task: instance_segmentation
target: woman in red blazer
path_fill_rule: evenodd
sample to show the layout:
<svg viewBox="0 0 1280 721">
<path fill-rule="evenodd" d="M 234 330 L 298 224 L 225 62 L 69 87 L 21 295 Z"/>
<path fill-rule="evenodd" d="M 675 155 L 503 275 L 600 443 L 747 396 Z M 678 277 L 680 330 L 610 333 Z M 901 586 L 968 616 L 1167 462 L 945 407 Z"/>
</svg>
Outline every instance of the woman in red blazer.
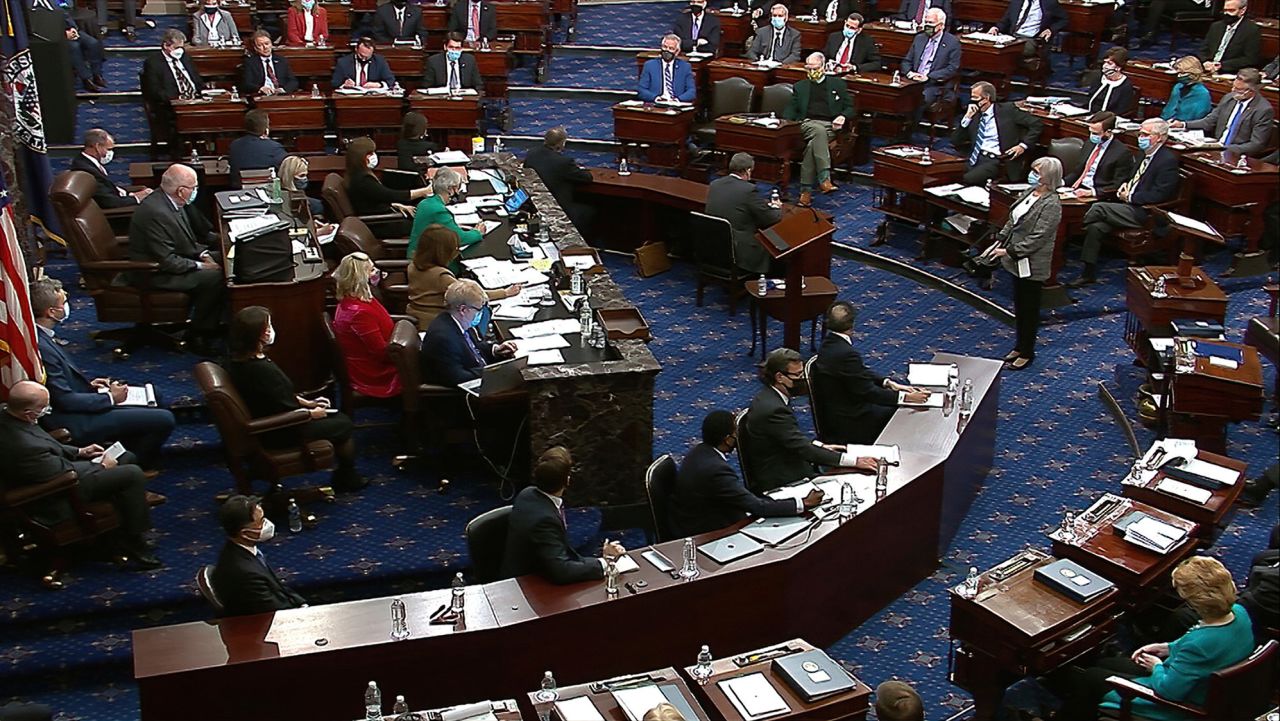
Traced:
<svg viewBox="0 0 1280 721">
<path fill-rule="evenodd" d="M 302 46 L 308 43 L 318 42 L 319 38 L 324 37 L 328 42 L 329 34 L 326 9 L 314 0 L 294 0 L 290 4 L 287 16 L 286 29 L 286 45 L 291 46 Z M 307 34 L 307 18 L 308 14 L 312 21 L 312 31 L 309 38 Z"/>
<path fill-rule="evenodd" d="M 335 284 L 335 294 L 339 301 L 334 316 L 334 332 L 345 360 L 352 389 L 364 395 L 382 398 L 392 397 L 400 393 L 401 387 L 396 369 L 386 350 L 394 324 L 387 311 L 380 302 L 372 297 L 371 286 L 381 280 L 381 273 L 364 252 L 354 252 L 343 258 L 333 273 Z"/>
</svg>

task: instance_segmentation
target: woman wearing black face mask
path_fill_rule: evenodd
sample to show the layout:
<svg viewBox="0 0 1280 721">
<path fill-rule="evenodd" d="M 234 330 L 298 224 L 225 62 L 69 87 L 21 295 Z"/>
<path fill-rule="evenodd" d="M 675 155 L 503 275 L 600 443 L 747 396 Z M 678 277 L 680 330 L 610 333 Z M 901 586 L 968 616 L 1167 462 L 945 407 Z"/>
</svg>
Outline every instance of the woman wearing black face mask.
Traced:
<svg viewBox="0 0 1280 721">
<path fill-rule="evenodd" d="M 292 216 L 298 216 L 304 202 L 309 216 L 318 222 L 323 220 L 324 206 L 320 199 L 308 196 L 306 192 L 309 185 L 309 164 L 302 156 L 291 155 L 284 159 L 277 170 L 277 176 L 280 180 L 282 192 L 290 201 L 283 204 L 283 212 Z"/>
<path fill-rule="evenodd" d="M 1200 61 L 1193 56 L 1185 56 L 1174 62 L 1173 68 L 1177 74 L 1177 81 L 1171 90 L 1169 99 L 1159 116 L 1166 121 L 1180 120 L 1186 122 L 1200 119 L 1208 115 L 1212 108 L 1212 103 L 1210 93 L 1203 83 L 1204 71 Z"/>
</svg>

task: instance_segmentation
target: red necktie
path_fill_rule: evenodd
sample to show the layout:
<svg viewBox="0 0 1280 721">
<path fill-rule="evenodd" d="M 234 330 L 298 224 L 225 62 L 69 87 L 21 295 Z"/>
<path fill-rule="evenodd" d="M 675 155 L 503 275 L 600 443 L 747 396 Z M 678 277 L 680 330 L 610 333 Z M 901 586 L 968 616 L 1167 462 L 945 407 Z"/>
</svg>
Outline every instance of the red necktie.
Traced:
<svg viewBox="0 0 1280 721">
<path fill-rule="evenodd" d="M 838 64 L 841 65 L 848 65 L 851 53 L 852 46 L 855 38 L 851 38 L 845 41 L 844 49 L 840 56 Z"/>
<path fill-rule="evenodd" d="M 272 59 L 269 57 L 264 60 L 266 73 L 274 87 L 279 87 L 273 65 Z"/>
<path fill-rule="evenodd" d="M 1080 177 L 1072 186 L 1073 190 L 1079 189 L 1084 181 L 1102 149 L 1102 144 L 1097 144 L 1090 155 Z"/>
<path fill-rule="evenodd" d="M 474 39 L 478 39 L 480 35 L 480 24 L 479 20 L 480 10 L 480 6 L 479 1 L 471 4 L 471 28 L 473 32 Z"/>
<path fill-rule="evenodd" d="M 359 87 L 363 87 L 366 81 L 365 63 L 357 61 L 356 85 Z"/>
<path fill-rule="evenodd" d="M 919 0 L 919 3 L 914 21 L 917 26 L 922 24 L 924 15 L 926 10 L 927 0 Z"/>
</svg>

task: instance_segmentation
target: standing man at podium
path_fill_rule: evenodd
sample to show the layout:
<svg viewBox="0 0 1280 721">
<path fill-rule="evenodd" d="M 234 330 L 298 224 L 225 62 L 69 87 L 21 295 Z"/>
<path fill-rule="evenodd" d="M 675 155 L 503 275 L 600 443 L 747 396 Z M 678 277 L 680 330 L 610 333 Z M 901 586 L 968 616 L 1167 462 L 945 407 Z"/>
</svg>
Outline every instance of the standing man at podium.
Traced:
<svg viewBox="0 0 1280 721">
<path fill-rule="evenodd" d="M 732 156 L 728 165 L 729 175 L 715 180 L 709 185 L 705 210 L 706 214 L 727 220 L 732 228 L 732 239 L 736 263 L 739 268 L 752 274 L 768 274 L 771 269 L 771 258 L 755 237 L 756 231 L 772 226 L 782 219 L 781 206 L 768 203 L 759 195 L 751 178 L 755 159 L 748 153 L 739 152 Z"/>
<path fill-rule="evenodd" d="M 375 45 L 373 39 L 366 36 L 359 39 L 352 54 L 344 56 L 337 61 L 331 81 L 333 88 L 381 89 L 395 86 L 396 79 L 386 60 L 375 52 Z"/>
<path fill-rule="evenodd" d="M 255 54 L 245 59 L 241 91 L 246 95 L 277 95 L 291 93 L 298 89 L 299 83 L 289 66 L 287 58 L 274 56 L 272 39 L 269 33 L 263 30 L 257 30 L 252 37 L 252 46 Z"/>
<path fill-rule="evenodd" d="M 815 186 L 824 194 L 837 189 L 830 179 L 831 154 L 829 144 L 833 134 L 843 130 L 854 109 L 844 81 L 836 76 L 826 76 L 825 59 L 821 53 L 811 53 L 805 61 L 806 78 L 794 84 L 792 99 L 784 115 L 786 119 L 800 121 L 802 135 L 806 143 L 802 157 L 799 205 L 806 207 L 812 205 L 812 191 Z"/>
</svg>

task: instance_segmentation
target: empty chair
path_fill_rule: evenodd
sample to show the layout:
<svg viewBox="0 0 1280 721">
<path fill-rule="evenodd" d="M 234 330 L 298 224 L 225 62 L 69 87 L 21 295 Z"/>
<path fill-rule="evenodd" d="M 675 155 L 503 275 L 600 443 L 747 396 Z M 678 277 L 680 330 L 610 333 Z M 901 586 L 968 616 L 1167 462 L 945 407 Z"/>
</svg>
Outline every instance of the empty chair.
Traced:
<svg viewBox="0 0 1280 721">
<path fill-rule="evenodd" d="M 468 522 L 464 531 L 476 579 L 479 583 L 487 583 L 502 579 L 500 571 L 507 541 L 509 517 L 513 506 L 507 505 L 487 511 Z"/>
<path fill-rule="evenodd" d="M 793 85 L 788 83 L 779 83 L 763 87 L 761 99 L 760 112 L 764 114 L 774 113 L 780 118 L 791 102 L 794 91 Z"/>
<path fill-rule="evenodd" d="M 716 132 L 714 119 L 725 116 L 750 112 L 755 90 L 751 83 L 741 77 L 731 77 L 718 80 L 712 84 L 711 103 L 707 122 L 699 124 L 693 131 L 694 139 L 701 144 L 714 145 Z"/>
<path fill-rule="evenodd" d="M 709 282 L 725 288 L 728 294 L 730 315 L 734 314 L 737 303 L 746 293 L 743 282 L 749 275 L 737 266 L 733 240 L 732 226 L 727 219 L 691 211 L 689 225 L 693 254 L 698 274 L 698 283 L 696 293 L 696 305 L 703 305 L 704 289 Z"/>
<path fill-rule="evenodd" d="M 658 542 L 664 541 L 674 537 L 667 519 L 668 500 L 674 484 L 678 470 L 676 462 L 670 454 L 663 454 L 651 463 L 645 472 L 645 486 L 651 513 L 655 537 Z"/>
</svg>

